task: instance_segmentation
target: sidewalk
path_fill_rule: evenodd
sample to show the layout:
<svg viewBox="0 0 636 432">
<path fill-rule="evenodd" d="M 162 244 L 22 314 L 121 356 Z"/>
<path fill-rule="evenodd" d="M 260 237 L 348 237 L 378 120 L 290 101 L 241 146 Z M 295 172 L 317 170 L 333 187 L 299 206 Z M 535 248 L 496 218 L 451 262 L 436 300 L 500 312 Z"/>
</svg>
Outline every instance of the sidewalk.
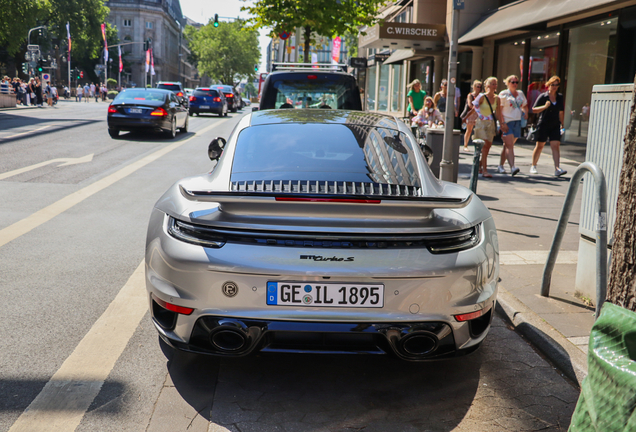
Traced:
<svg viewBox="0 0 636 432">
<path fill-rule="evenodd" d="M 493 178 L 480 177 L 477 187 L 477 194 L 491 211 L 497 228 L 500 253 L 500 279 L 498 301 L 498 311 L 522 334 L 556 365 L 568 377 L 579 384 L 587 374 L 587 347 L 590 331 L 594 321 L 594 307 L 587 304 L 575 295 L 575 284 L 578 255 L 580 204 L 580 188 L 561 247 L 551 281 L 550 298 L 540 297 L 542 274 L 568 188 L 570 178 L 580 163 L 570 159 L 561 158 L 561 167 L 569 172 L 561 178 L 553 177 L 554 169 L 550 148 L 546 144 L 537 167 L 539 174 L 529 175 L 532 152 L 528 147 L 515 146 L 516 165 L 522 170 L 516 177 L 510 176 L 510 167 L 505 164 L 506 174 L 496 174 L 502 144 L 495 143 L 491 149 L 488 160 L 489 170 Z M 458 183 L 468 187 L 473 156 L 471 147 L 471 154 L 460 152 Z"/>
</svg>

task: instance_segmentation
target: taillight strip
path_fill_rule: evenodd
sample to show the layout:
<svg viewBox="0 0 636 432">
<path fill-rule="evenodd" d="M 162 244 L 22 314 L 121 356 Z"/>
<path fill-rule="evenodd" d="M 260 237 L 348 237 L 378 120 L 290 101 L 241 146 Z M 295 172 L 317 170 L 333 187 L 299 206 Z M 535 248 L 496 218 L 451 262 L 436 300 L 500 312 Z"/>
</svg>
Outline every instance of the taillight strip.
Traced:
<svg viewBox="0 0 636 432">
<path fill-rule="evenodd" d="M 373 204 L 377 204 L 381 203 L 381 200 L 363 199 L 348 199 L 326 198 L 311 198 L 289 197 L 275 197 L 276 201 L 299 202 L 331 202 L 350 203 Z"/>
</svg>

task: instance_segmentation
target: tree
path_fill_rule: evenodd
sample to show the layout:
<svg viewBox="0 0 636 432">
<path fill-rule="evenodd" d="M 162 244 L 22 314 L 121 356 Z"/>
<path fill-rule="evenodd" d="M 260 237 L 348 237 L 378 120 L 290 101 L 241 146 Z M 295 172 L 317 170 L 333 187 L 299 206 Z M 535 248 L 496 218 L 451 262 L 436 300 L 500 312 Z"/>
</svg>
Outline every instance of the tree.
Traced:
<svg viewBox="0 0 636 432">
<path fill-rule="evenodd" d="M 247 28 L 243 20 L 236 20 L 232 22 L 220 22 L 218 27 L 214 27 L 211 22 L 197 30 L 191 26 L 186 27 L 186 36 L 190 41 L 190 46 L 197 63 L 197 67 L 201 74 L 206 74 L 215 80 L 219 80 L 226 85 L 235 85 L 245 78 L 251 78 L 255 76 L 254 65 L 260 63 L 260 53 L 258 41 L 258 33 L 253 29 Z"/>
<path fill-rule="evenodd" d="M 379 21 L 376 17 L 380 5 L 384 4 L 388 0 L 256 0 L 252 7 L 243 7 L 242 10 L 247 11 L 255 17 L 249 20 L 254 24 L 256 28 L 272 27 L 271 35 L 277 35 L 285 31 L 292 32 L 297 28 L 302 28 L 304 33 L 304 61 L 309 64 L 310 60 L 309 54 L 312 31 L 322 36 L 332 37 L 349 33 L 358 35 L 358 27 L 365 25 L 370 26 Z"/>
<path fill-rule="evenodd" d="M 22 45 L 26 44 L 29 29 L 36 27 L 41 19 L 47 15 L 48 7 L 48 1 L 44 0 L 25 1 L 23 0 L 0 0 L 0 10 L 4 11 L 0 15 L 0 46 L 4 46 L 10 56 L 19 51 Z"/>
<path fill-rule="evenodd" d="M 624 153 L 622 169 L 620 176 L 620 188 L 617 202 L 616 217 L 614 228 L 614 243 L 612 249 L 612 256 L 607 294 L 607 300 L 612 303 L 636 312 L 636 232 L 634 228 L 636 220 L 636 172 L 634 168 L 636 164 L 636 92 L 635 90 L 631 111 L 630 121 L 625 138 Z"/>
</svg>

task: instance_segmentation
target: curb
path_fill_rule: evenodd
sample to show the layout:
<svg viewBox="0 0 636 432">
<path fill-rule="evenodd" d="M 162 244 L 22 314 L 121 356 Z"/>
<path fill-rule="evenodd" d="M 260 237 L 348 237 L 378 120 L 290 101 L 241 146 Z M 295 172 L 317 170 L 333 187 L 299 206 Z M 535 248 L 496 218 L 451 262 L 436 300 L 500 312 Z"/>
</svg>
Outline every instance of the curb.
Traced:
<svg viewBox="0 0 636 432">
<path fill-rule="evenodd" d="M 496 309 L 500 316 L 504 317 L 510 324 L 549 359 L 566 376 L 580 387 L 583 380 L 588 375 L 587 360 L 587 355 L 568 340 L 559 332 L 499 284 L 499 290 Z"/>
</svg>

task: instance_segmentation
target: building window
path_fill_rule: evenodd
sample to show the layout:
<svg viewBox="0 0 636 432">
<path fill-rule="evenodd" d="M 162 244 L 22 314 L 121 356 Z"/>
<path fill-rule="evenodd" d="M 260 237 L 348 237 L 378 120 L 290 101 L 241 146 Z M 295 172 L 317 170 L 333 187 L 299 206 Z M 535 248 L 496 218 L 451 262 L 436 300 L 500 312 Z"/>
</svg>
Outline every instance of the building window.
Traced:
<svg viewBox="0 0 636 432">
<path fill-rule="evenodd" d="M 376 91 L 376 74 L 377 66 L 374 66 L 367 69 L 367 82 L 366 89 L 367 101 L 366 106 L 367 110 L 373 111 L 377 108 L 375 107 Z"/>
<path fill-rule="evenodd" d="M 402 80 L 402 64 L 393 65 L 393 73 L 392 94 L 391 111 L 400 111 L 403 109 L 403 105 L 402 98 L 404 94 L 405 89 Z"/>
<path fill-rule="evenodd" d="M 149 29 L 153 29 L 153 23 L 151 22 L 146 22 L 146 28 Z"/>
<path fill-rule="evenodd" d="M 566 130 L 565 141 L 587 143 L 587 137 L 589 109 L 593 85 L 612 83 L 612 76 L 616 54 L 618 18 L 607 18 L 601 21 L 573 28 L 569 31 L 567 67 L 565 77 L 561 77 L 561 86 L 559 91 L 565 93 L 565 113 L 564 126 Z M 567 88 L 563 89 L 565 83 Z"/>
<path fill-rule="evenodd" d="M 131 27 L 132 25 L 132 20 L 130 19 L 124 19 L 123 22 L 123 26 L 126 27 Z"/>
<path fill-rule="evenodd" d="M 376 110 L 379 111 L 388 111 L 389 77 L 390 66 L 383 64 L 380 67 L 380 73 L 378 93 L 378 104 Z"/>
</svg>

